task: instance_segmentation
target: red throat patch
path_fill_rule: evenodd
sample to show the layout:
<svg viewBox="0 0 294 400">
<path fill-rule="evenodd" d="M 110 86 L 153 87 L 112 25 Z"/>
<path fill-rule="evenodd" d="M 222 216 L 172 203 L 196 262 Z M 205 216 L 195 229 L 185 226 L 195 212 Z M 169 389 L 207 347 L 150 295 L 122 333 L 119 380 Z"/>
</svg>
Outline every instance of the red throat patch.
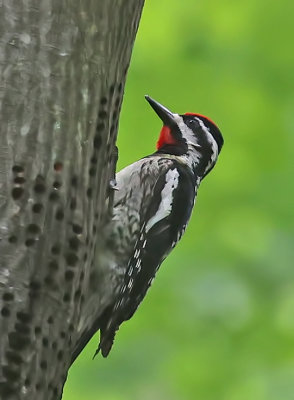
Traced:
<svg viewBox="0 0 294 400">
<path fill-rule="evenodd" d="M 177 144 L 177 142 L 172 135 L 169 127 L 164 125 L 161 130 L 159 138 L 157 142 L 157 150 L 158 150 L 165 145 L 170 144 L 168 145 L 173 145 Z"/>
</svg>

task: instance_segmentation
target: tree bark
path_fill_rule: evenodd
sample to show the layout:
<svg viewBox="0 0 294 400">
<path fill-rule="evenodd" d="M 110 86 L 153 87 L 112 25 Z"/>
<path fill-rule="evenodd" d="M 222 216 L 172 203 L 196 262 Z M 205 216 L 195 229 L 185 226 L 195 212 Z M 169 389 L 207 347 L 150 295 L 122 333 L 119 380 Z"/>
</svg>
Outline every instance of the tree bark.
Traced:
<svg viewBox="0 0 294 400">
<path fill-rule="evenodd" d="M 116 159 L 115 143 L 120 109 L 127 70 L 144 0 L 1 0 L 0 5 L 0 103 L 1 110 L 0 139 L 0 393 L 1 399 L 60 399 L 70 362 L 72 352 L 84 327 L 90 325 L 105 308 L 112 296 L 107 271 L 100 271 L 95 262 L 104 222 L 111 211 L 111 189 L 109 183 L 114 175 Z"/>
</svg>

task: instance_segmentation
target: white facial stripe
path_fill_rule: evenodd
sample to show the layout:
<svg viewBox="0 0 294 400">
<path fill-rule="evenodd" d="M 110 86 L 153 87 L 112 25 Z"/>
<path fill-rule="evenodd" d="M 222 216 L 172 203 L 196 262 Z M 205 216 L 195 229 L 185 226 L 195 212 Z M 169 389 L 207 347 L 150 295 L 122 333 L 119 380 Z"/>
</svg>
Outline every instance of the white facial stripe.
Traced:
<svg viewBox="0 0 294 400">
<path fill-rule="evenodd" d="M 201 119 L 197 118 L 196 119 L 198 120 L 199 124 L 204 132 L 205 132 L 207 136 L 210 140 L 209 139 L 210 143 L 216 142 L 215 141 L 209 130 Z"/>
<path fill-rule="evenodd" d="M 209 170 L 212 165 L 216 162 L 218 155 L 218 147 L 217 143 L 207 127 L 205 125 L 201 119 L 197 118 L 198 121 L 202 129 L 205 133 L 209 142 L 210 142 L 212 150 L 212 153 L 211 157 L 210 162 L 207 167 L 205 171 L 205 173 Z"/>
<path fill-rule="evenodd" d="M 182 134 L 188 145 L 190 144 L 194 145 L 197 144 L 197 139 L 195 136 L 194 132 L 184 123 L 183 119 L 180 115 L 176 114 L 174 114 L 174 118 Z"/>
<path fill-rule="evenodd" d="M 216 142 L 213 138 L 211 145 L 212 145 L 212 154 L 210 160 L 206 169 L 205 168 L 205 173 L 214 165 L 217 159 L 218 155 L 218 147 Z"/>
<path fill-rule="evenodd" d="M 179 179 L 179 173 L 176 168 L 168 171 L 166 175 L 166 183 L 161 193 L 161 201 L 158 209 L 156 213 L 147 223 L 145 228 L 147 232 L 158 222 L 165 218 L 171 213 L 173 200 L 173 191 L 178 187 Z"/>
</svg>

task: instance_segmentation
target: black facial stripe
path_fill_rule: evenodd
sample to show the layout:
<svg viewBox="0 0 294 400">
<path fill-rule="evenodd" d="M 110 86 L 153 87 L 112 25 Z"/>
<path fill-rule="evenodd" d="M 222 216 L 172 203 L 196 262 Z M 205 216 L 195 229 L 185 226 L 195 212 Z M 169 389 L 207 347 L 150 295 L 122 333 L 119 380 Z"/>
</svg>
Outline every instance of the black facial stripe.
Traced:
<svg viewBox="0 0 294 400">
<path fill-rule="evenodd" d="M 183 142 L 182 134 L 177 124 L 175 123 L 169 125 L 171 132 L 172 135 L 174 139 L 180 142 Z"/>
<path fill-rule="evenodd" d="M 211 134 L 216 142 L 218 146 L 218 153 L 220 153 L 220 151 L 223 145 L 223 138 L 221 133 L 217 126 L 205 117 L 197 115 L 193 116 L 194 115 L 181 115 L 186 125 L 193 131 L 196 136 L 200 139 L 199 130 L 202 130 L 201 126 L 190 122 L 192 120 L 201 120 L 208 129 Z"/>
<path fill-rule="evenodd" d="M 211 134 L 216 142 L 218 146 L 219 151 L 218 152 L 219 154 L 224 142 L 224 141 L 220 131 L 217 127 L 216 125 L 215 125 L 207 119 L 203 118 L 198 118 L 202 120 L 205 125 L 209 130 Z"/>
<path fill-rule="evenodd" d="M 156 153 L 152 154 L 150 155 L 153 156 L 154 156 L 154 154 L 171 154 L 179 156 L 186 154 L 188 149 L 187 146 L 188 145 L 184 142 L 182 141 L 178 143 L 180 144 L 174 145 L 172 145 L 168 144 L 161 147 Z"/>
</svg>

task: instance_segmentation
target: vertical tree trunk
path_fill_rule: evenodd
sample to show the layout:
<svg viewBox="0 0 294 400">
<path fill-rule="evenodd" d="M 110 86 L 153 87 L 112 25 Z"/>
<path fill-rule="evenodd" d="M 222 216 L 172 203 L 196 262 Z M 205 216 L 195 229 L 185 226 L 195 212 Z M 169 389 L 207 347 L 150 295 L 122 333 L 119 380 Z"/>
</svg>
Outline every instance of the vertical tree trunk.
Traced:
<svg viewBox="0 0 294 400">
<path fill-rule="evenodd" d="M 0 105 L 1 109 L 0 142 L 0 399 L 59 399 L 65 382 L 73 348 L 79 337 L 82 327 L 90 323 L 103 311 L 111 295 L 106 271 L 97 271 L 95 260 L 101 229 L 111 206 L 107 200 L 109 192 L 109 182 L 113 177 L 116 159 L 115 144 L 122 95 L 133 44 L 144 0 L 2 0 L 0 4 Z M 95 283 L 91 284 L 96 270 Z"/>
</svg>

